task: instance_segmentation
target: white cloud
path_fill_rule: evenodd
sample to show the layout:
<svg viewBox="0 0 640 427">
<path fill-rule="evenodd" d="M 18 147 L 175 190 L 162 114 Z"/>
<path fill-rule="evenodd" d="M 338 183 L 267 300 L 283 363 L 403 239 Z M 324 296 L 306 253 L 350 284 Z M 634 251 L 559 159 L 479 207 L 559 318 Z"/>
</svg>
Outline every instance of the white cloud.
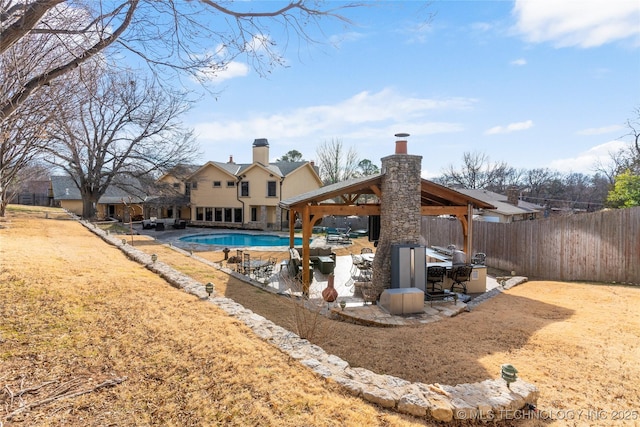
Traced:
<svg viewBox="0 0 640 427">
<path fill-rule="evenodd" d="M 549 166 L 550 168 L 565 172 L 578 172 L 588 174 L 593 173 L 596 164 L 599 162 L 606 164 L 610 162 L 610 153 L 616 152 L 625 147 L 627 143 L 618 140 L 614 140 L 593 147 L 573 158 L 558 159 L 551 162 Z"/>
<path fill-rule="evenodd" d="M 515 60 L 514 60 L 509 63 L 512 65 L 519 66 L 523 66 L 527 64 L 527 62 L 524 58 L 520 58 Z"/>
<path fill-rule="evenodd" d="M 620 125 L 612 125 L 596 128 L 588 128 L 577 132 L 578 135 L 598 135 L 615 132 L 624 130 L 624 126 Z"/>
<path fill-rule="evenodd" d="M 386 136 L 402 131 L 410 132 L 414 135 L 421 135 L 462 131 L 462 127 L 459 123 L 439 122 L 428 119 L 431 113 L 447 110 L 469 110 L 477 100 L 465 98 L 431 99 L 405 96 L 390 89 L 385 89 L 376 93 L 365 91 L 332 105 L 322 105 L 310 106 L 291 111 L 260 115 L 237 120 L 220 119 L 194 125 L 200 140 L 212 141 L 251 140 L 258 135 L 268 135 L 272 138 L 305 138 L 329 135 L 344 137 L 363 138 L 374 136 L 379 137 L 383 131 Z"/>
<path fill-rule="evenodd" d="M 552 2 L 535 0 L 517 0 L 512 13 L 517 19 L 515 31 L 521 34 L 529 41 L 535 43 L 549 42 L 558 47 L 569 47 L 576 46 L 584 48 L 596 47 L 616 41 L 631 39 L 636 46 L 640 45 L 640 26 L 638 22 L 640 18 L 640 3 L 636 0 L 587 0 L 583 1 L 563 0 L 556 0 Z"/>
<path fill-rule="evenodd" d="M 528 129 L 533 126 L 533 120 L 526 120 L 528 121 L 512 123 L 505 126 L 496 126 L 489 129 L 485 132 L 486 135 L 510 133 L 516 131 L 520 131 Z"/>
</svg>

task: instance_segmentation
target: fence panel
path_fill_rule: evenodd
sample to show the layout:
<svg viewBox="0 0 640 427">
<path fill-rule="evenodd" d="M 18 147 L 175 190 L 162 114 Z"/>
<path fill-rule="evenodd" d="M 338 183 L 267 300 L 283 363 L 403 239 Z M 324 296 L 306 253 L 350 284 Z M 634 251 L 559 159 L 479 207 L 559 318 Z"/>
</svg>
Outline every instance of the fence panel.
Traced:
<svg viewBox="0 0 640 427">
<path fill-rule="evenodd" d="M 613 282 L 640 284 L 640 207 L 604 211 L 531 221 L 503 223 L 473 222 L 473 252 L 483 252 L 487 254 L 487 264 L 496 268 L 535 278 L 551 280 Z M 445 246 L 452 243 L 461 248 L 463 243 L 462 228 L 459 222 L 440 218 L 422 217 L 422 235 L 426 245 Z"/>
</svg>

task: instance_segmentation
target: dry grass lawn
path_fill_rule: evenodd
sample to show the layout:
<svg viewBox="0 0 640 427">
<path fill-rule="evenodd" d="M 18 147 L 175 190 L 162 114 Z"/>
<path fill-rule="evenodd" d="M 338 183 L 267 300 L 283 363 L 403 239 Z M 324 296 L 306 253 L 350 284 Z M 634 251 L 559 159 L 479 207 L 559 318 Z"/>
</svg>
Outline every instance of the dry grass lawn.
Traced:
<svg viewBox="0 0 640 427">
<path fill-rule="evenodd" d="M 0 425 L 193 425 L 278 425 L 293 426 L 426 425 L 423 421 L 387 412 L 345 393 L 339 386 L 319 378 L 286 355 L 255 337 L 249 329 L 215 307 L 172 287 L 58 211 L 47 208 L 49 219 L 44 218 L 43 208 L 10 207 L 6 220 L 0 223 Z M 514 425 L 640 425 L 640 288 L 540 281 L 527 283 L 500 295 L 455 318 L 419 327 L 371 328 L 323 319 L 314 341 L 351 364 L 414 381 L 451 384 L 481 381 L 498 376 L 501 363 L 513 363 L 522 378 L 540 387 L 539 414 L 554 420 L 518 422 Z M 215 283 L 216 291 L 287 328 L 295 329 L 293 303 L 265 292 L 144 237 L 135 236 L 134 244 L 200 281 Z M 219 251 L 199 254 L 217 262 L 224 256 Z M 17 411 L 24 404 L 36 405 L 27 411 Z M 92 390 L 115 380 L 122 383 Z"/>
</svg>

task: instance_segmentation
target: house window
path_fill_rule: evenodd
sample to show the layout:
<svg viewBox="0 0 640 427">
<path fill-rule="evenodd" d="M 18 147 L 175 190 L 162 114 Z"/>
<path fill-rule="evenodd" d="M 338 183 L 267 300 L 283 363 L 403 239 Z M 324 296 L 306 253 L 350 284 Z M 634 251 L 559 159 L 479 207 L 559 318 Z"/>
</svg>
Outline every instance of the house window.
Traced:
<svg viewBox="0 0 640 427">
<path fill-rule="evenodd" d="M 213 181 L 213 187 L 216 188 L 220 188 L 221 186 L 221 181 Z"/>
<path fill-rule="evenodd" d="M 196 190 L 198 188 L 197 181 L 193 181 L 191 184 L 191 188 L 192 190 Z"/>
<path fill-rule="evenodd" d="M 268 181 L 267 184 L 267 197 L 276 197 L 276 181 Z"/>
<path fill-rule="evenodd" d="M 251 210 L 251 220 L 252 222 L 256 222 L 257 220 L 257 209 L 256 207 L 252 207 Z"/>
<path fill-rule="evenodd" d="M 243 219 L 242 210 L 241 208 L 235 208 L 234 211 L 234 222 L 241 223 Z"/>
<path fill-rule="evenodd" d="M 185 185 L 185 194 L 186 196 L 190 196 L 191 192 L 191 184 L 188 182 L 186 182 Z"/>
<path fill-rule="evenodd" d="M 177 190 L 181 189 L 180 188 L 180 183 L 173 183 L 173 188 Z"/>
<path fill-rule="evenodd" d="M 209 207 L 205 208 L 205 221 L 213 221 L 213 208 Z"/>
<path fill-rule="evenodd" d="M 227 187 L 235 187 L 236 182 L 234 181 L 227 181 Z"/>
<path fill-rule="evenodd" d="M 204 216 L 204 208 L 200 207 L 197 207 L 196 210 L 196 220 L 198 221 L 202 221 Z"/>
<path fill-rule="evenodd" d="M 241 197 L 249 197 L 249 182 L 245 181 L 242 181 L 241 184 Z"/>
<path fill-rule="evenodd" d="M 222 222 L 222 208 L 215 208 L 214 213 L 214 221 L 218 222 Z"/>
<path fill-rule="evenodd" d="M 232 213 L 233 209 L 231 208 L 225 208 L 224 211 L 224 221 L 227 222 L 232 222 Z"/>
</svg>

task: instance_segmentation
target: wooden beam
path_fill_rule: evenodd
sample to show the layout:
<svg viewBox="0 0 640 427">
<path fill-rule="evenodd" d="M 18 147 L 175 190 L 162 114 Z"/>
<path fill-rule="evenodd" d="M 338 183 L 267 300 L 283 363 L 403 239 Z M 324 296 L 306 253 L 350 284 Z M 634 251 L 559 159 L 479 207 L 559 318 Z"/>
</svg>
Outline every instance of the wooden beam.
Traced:
<svg viewBox="0 0 640 427">
<path fill-rule="evenodd" d="M 466 216 L 467 224 L 467 238 L 465 244 L 466 260 L 467 264 L 471 262 L 473 242 L 473 206 L 470 202 L 467 207 L 468 211 Z"/>
<path fill-rule="evenodd" d="M 344 216 L 353 215 L 363 216 L 370 215 L 380 215 L 380 204 L 374 204 L 352 205 L 330 204 L 326 204 L 324 205 L 310 206 L 310 212 L 316 215 L 346 215 Z"/>
<path fill-rule="evenodd" d="M 379 198 L 381 198 L 382 195 L 380 187 L 377 185 L 373 185 L 369 187 L 375 195 Z"/>
<path fill-rule="evenodd" d="M 310 252 L 309 247 L 312 228 L 311 222 L 310 207 L 307 205 L 303 211 L 302 220 L 303 241 L 302 246 L 303 250 L 302 259 L 302 290 L 304 296 L 309 296 L 309 290 L 311 281 L 310 278 L 309 264 L 310 260 Z"/>
<path fill-rule="evenodd" d="M 467 211 L 467 206 L 421 206 L 421 215 L 431 215 L 435 216 L 440 215 L 447 215 L 462 216 L 466 215 Z"/>
</svg>

